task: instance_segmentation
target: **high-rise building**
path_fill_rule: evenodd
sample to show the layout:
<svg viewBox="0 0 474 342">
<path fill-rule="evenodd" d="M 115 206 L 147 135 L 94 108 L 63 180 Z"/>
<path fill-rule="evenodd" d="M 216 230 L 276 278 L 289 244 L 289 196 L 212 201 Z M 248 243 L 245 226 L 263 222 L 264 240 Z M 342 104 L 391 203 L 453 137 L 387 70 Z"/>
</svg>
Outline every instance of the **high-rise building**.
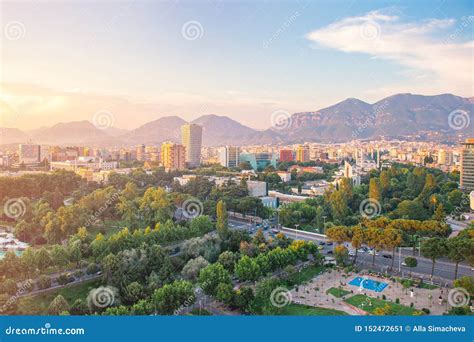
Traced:
<svg viewBox="0 0 474 342">
<path fill-rule="evenodd" d="M 20 144 L 19 147 L 19 163 L 22 164 L 28 165 L 29 164 L 37 164 L 41 162 L 41 146 L 36 144 Z"/>
<path fill-rule="evenodd" d="M 164 167 L 166 171 L 181 170 L 185 168 L 185 146 L 181 145 L 170 142 L 164 142 L 161 147 L 161 162 Z"/>
<path fill-rule="evenodd" d="M 290 162 L 294 160 L 294 157 L 293 150 L 289 149 L 281 149 L 279 152 L 279 161 L 282 162 Z"/>
<path fill-rule="evenodd" d="M 239 165 L 240 148 L 238 147 L 226 146 L 219 149 L 219 161 L 222 166 L 229 167 L 236 167 Z"/>
<path fill-rule="evenodd" d="M 296 161 L 299 162 L 308 162 L 310 159 L 310 151 L 308 146 L 304 145 L 299 145 L 296 152 Z"/>
<path fill-rule="evenodd" d="M 187 165 L 191 167 L 195 167 L 200 165 L 201 161 L 202 134 L 202 126 L 195 124 L 186 124 L 181 127 L 182 139 L 182 143 L 186 150 L 186 156 L 185 160 Z"/>
<path fill-rule="evenodd" d="M 145 155 L 146 157 L 146 151 L 145 153 L 146 148 L 144 144 L 140 145 L 139 144 L 136 148 L 136 159 L 139 161 L 144 161 L 146 160 Z"/>
<path fill-rule="evenodd" d="M 463 148 L 461 154 L 461 169 L 460 186 L 462 190 L 466 191 L 470 191 L 474 190 L 474 138 L 465 140 L 467 141 L 462 144 Z"/>
</svg>

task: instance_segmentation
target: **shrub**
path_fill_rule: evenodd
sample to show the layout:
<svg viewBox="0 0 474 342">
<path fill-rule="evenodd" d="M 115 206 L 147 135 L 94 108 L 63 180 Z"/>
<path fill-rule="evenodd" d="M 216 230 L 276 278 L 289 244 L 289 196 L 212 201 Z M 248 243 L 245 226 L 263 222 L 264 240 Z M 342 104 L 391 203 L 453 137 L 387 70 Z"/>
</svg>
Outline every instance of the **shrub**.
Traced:
<svg viewBox="0 0 474 342">
<path fill-rule="evenodd" d="M 400 303 L 400 299 L 398 298 L 396 298 L 395 303 L 398 304 Z"/>
<path fill-rule="evenodd" d="M 46 289 L 50 287 L 51 287 L 52 281 L 50 277 L 45 275 L 41 275 L 38 280 L 37 283 L 38 288 L 41 289 Z"/>
<path fill-rule="evenodd" d="M 86 270 L 86 273 L 89 274 L 93 274 L 97 273 L 100 269 L 98 265 L 94 263 L 90 263 L 92 264 L 89 264 Z"/>
<path fill-rule="evenodd" d="M 60 285 L 64 285 L 70 283 L 70 282 L 74 281 L 74 277 L 69 273 L 62 273 L 58 278 L 57 280 Z"/>
</svg>

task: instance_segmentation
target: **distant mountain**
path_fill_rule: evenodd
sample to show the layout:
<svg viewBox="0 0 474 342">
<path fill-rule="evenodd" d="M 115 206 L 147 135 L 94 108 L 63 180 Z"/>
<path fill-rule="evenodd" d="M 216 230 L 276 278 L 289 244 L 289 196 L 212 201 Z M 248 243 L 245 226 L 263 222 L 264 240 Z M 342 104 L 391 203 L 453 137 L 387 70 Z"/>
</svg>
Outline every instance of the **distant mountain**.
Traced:
<svg viewBox="0 0 474 342">
<path fill-rule="evenodd" d="M 319 142 L 339 142 L 377 137 L 422 139 L 436 141 L 457 141 L 466 137 L 474 137 L 474 119 L 473 114 L 474 98 L 464 98 L 449 94 L 430 96 L 407 94 L 397 94 L 371 104 L 352 98 L 347 99 L 332 106 L 315 111 L 296 113 L 291 116 L 287 124 L 281 130 L 273 127 L 263 131 L 255 130 L 227 117 L 212 114 L 199 117 L 192 122 L 203 126 L 203 146 L 301 143 L 310 141 Z M 0 143 L 5 144 L 23 142 L 29 139 L 39 143 L 50 144 L 82 144 L 106 146 L 129 146 L 139 144 L 158 144 L 167 140 L 181 142 L 181 126 L 187 122 L 177 116 L 167 116 L 147 123 L 131 131 L 126 131 L 114 128 L 100 130 L 88 121 L 83 121 L 57 124 L 51 127 L 45 127 L 25 133 L 17 129 L 7 128 L 0 128 Z"/>
<path fill-rule="evenodd" d="M 11 144 L 26 142 L 29 140 L 29 136 L 27 134 L 20 130 L 16 128 L 0 128 L 0 145 L 4 145 Z"/>
<path fill-rule="evenodd" d="M 167 140 L 179 142 L 180 140 L 180 127 L 187 122 L 176 116 L 167 116 L 147 123 L 119 137 L 119 139 L 127 145 L 134 144 L 156 144 Z"/>
<path fill-rule="evenodd" d="M 71 144 L 77 144 L 82 145 L 86 144 L 93 145 L 99 145 L 112 144 L 116 142 L 114 138 L 109 135 L 103 130 L 99 129 L 88 121 L 75 121 L 77 122 L 60 123 L 48 128 L 44 128 L 29 132 L 31 139 L 35 142 L 45 144 L 56 144 L 60 145 Z"/>
<path fill-rule="evenodd" d="M 393 137 L 422 134 L 424 132 L 437 132 L 443 136 L 470 135 L 474 134 L 474 123 L 467 125 L 460 121 L 472 121 L 473 105 L 472 98 L 464 98 L 448 94 L 433 96 L 427 96 L 408 94 L 398 94 L 384 99 L 371 105 L 356 99 L 347 99 L 335 105 L 313 112 L 296 113 L 291 116 L 288 127 L 282 130 L 270 129 L 284 137 L 286 143 L 297 143 L 307 141 L 334 142 L 347 141 L 354 139 L 371 138 L 380 136 Z M 459 121 L 454 122 L 456 116 Z"/>
<path fill-rule="evenodd" d="M 203 126 L 203 145 L 207 146 L 211 146 L 239 144 L 244 140 L 251 140 L 253 136 L 257 133 L 257 131 L 249 127 L 243 125 L 227 117 L 211 114 L 200 117 L 191 122 Z"/>
</svg>

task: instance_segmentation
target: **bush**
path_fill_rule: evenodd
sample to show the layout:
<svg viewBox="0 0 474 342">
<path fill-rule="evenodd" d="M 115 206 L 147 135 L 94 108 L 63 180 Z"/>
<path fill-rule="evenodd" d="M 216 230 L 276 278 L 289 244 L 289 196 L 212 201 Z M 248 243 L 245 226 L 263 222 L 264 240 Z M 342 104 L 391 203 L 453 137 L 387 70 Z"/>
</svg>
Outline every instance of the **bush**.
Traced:
<svg viewBox="0 0 474 342">
<path fill-rule="evenodd" d="M 11 279 L 7 279 L 1 283 L 0 286 L 0 291 L 1 293 L 5 293 L 10 295 L 14 295 L 17 291 L 17 286 L 16 282 Z"/>
<path fill-rule="evenodd" d="M 427 308 L 422 308 L 422 311 L 427 314 L 430 314 L 430 310 Z"/>
<path fill-rule="evenodd" d="M 94 274 L 98 272 L 100 269 L 98 265 L 94 263 L 90 263 L 92 264 L 89 264 L 86 270 L 86 273 L 90 275 L 90 274 Z"/>
<path fill-rule="evenodd" d="M 395 301 L 396 304 L 400 304 L 400 299 L 398 298 L 396 298 Z"/>
<path fill-rule="evenodd" d="M 75 270 L 73 274 L 75 278 L 81 278 L 84 274 L 85 273 L 81 270 Z"/>
<path fill-rule="evenodd" d="M 74 281 L 74 277 L 69 273 L 62 273 L 58 278 L 57 280 L 60 285 L 65 285 L 69 283 Z"/>
<path fill-rule="evenodd" d="M 52 281 L 50 277 L 45 275 L 41 275 L 38 280 L 37 283 L 38 288 L 41 289 L 46 289 L 50 287 L 51 287 Z"/>
<path fill-rule="evenodd" d="M 386 295 L 382 295 L 382 299 L 385 300 L 386 300 Z"/>
</svg>

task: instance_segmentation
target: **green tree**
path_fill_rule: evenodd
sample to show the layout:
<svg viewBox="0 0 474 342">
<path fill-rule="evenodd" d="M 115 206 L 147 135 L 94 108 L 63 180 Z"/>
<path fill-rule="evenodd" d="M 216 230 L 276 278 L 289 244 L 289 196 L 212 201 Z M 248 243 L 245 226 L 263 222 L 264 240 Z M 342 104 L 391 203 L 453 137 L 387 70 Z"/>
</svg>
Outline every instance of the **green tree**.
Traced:
<svg viewBox="0 0 474 342">
<path fill-rule="evenodd" d="M 423 256 L 432 260 L 431 278 L 433 277 L 436 259 L 443 257 L 447 254 L 446 239 L 435 237 L 426 240 L 422 242 L 421 249 L 421 253 Z"/>
<path fill-rule="evenodd" d="M 467 260 L 468 257 L 474 253 L 474 242 L 473 240 L 457 236 L 453 238 L 447 240 L 447 255 L 449 259 L 455 263 L 455 270 L 454 279 L 457 279 L 458 270 L 458 266 L 460 262 Z"/>
<path fill-rule="evenodd" d="M 228 283 L 222 283 L 218 285 L 216 294 L 216 298 L 220 301 L 226 305 L 230 306 L 233 305 L 235 293 L 233 289 L 232 284 Z"/>
<path fill-rule="evenodd" d="M 358 249 L 360 249 L 365 240 L 365 235 L 364 231 L 361 227 L 357 226 L 353 226 L 351 230 L 351 244 L 354 249 L 355 249 L 354 264 L 356 263 L 358 254 Z"/>
<path fill-rule="evenodd" d="M 167 284 L 160 288 L 155 291 L 152 300 L 155 307 L 160 314 L 167 315 L 171 315 L 176 312 L 183 306 L 188 306 L 193 304 L 195 300 L 195 296 L 192 284 L 190 282 L 183 280 L 177 280 L 170 284 Z"/>
<path fill-rule="evenodd" d="M 406 257 L 404 260 L 406 267 L 409 267 L 410 269 L 409 277 L 411 278 L 411 273 L 413 268 L 417 267 L 418 262 L 416 258 L 412 257 Z"/>
<path fill-rule="evenodd" d="M 382 195 L 381 194 L 381 189 L 380 182 L 378 178 L 371 178 L 369 184 L 369 198 L 372 199 L 377 200 L 375 201 L 381 202 Z"/>
<path fill-rule="evenodd" d="M 216 226 L 217 230 L 220 237 L 224 239 L 228 236 L 228 216 L 225 201 L 221 200 L 217 203 L 216 210 L 217 219 Z"/>
<path fill-rule="evenodd" d="M 393 269 L 394 262 L 395 258 L 395 251 L 397 247 L 400 247 L 403 241 L 403 236 L 400 230 L 392 228 L 388 228 L 383 231 L 383 235 L 382 237 L 384 246 L 389 249 L 392 250 L 392 258 L 391 269 Z"/>
<path fill-rule="evenodd" d="M 48 309 L 48 314 L 51 315 L 59 315 L 65 312 L 69 311 L 70 308 L 68 303 L 66 299 L 61 295 L 57 295 L 52 301 L 49 306 Z"/>
<path fill-rule="evenodd" d="M 202 288 L 206 294 L 214 296 L 216 295 L 218 285 L 223 283 L 226 284 L 231 284 L 231 280 L 229 272 L 219 263 L 215 263 L 208 266 L 201 270 L 199 276 L 199 281 Z"/>
</svg>

